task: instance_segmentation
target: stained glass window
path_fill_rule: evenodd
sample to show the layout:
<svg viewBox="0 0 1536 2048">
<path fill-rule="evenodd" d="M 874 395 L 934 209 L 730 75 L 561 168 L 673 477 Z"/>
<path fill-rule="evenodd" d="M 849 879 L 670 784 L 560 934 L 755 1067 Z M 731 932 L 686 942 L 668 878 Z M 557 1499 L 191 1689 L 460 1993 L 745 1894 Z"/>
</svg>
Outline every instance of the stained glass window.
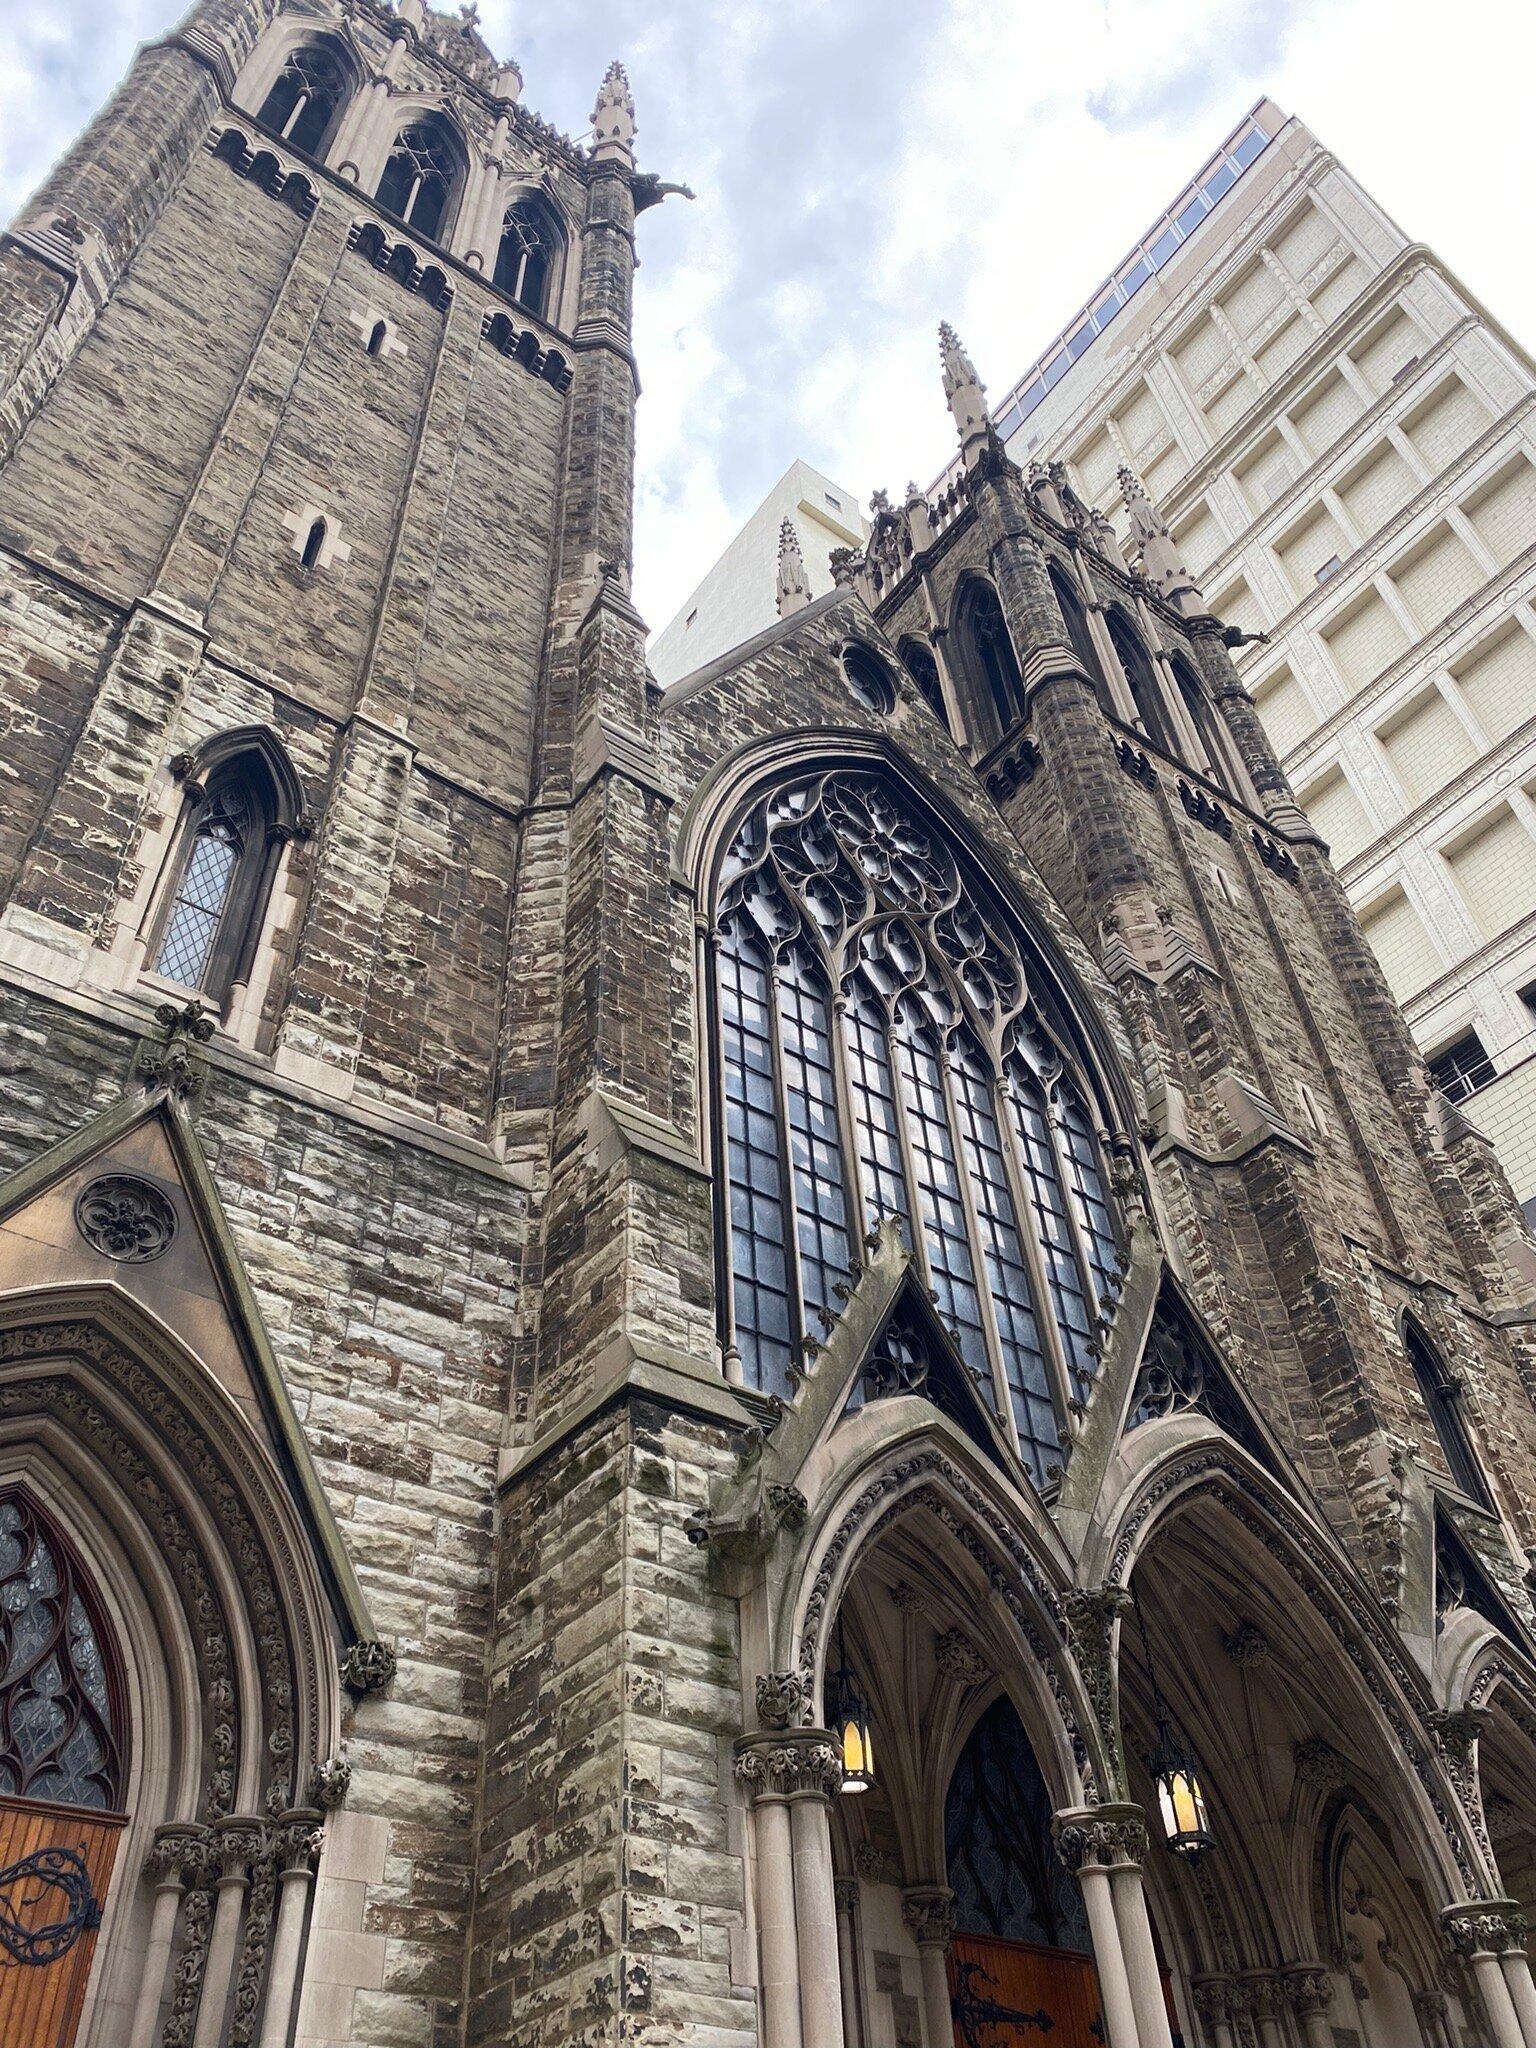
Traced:
<svg viewBox="0 0 1536 2048">
<path fill-rule="evenodd" d="M 71 1554 L 23 1493 L 0 1496 L 0 1794 L 97 1809 L 116 1810 L 121 1796 L 120 1746 L 114 1727 L 114 1692 L 101 1630 Z"/>
<path fill-rule="evenodd" d="M 880 774 L 852 771 L 819 774 L 775 791 L 745 819 L 723 871 L 718 971 L 734 1336 L 748 1383 L 783 1394 L 801 1340 L 820 1334 L 818 1311 L 836 1314 L 836 1288 L 862 1255 L 862 1234 L 885 1218 L 897 1220 L 961 1356 L 1039 1481 L 1060 1461 L 1068 1402 L 1085 1397 L 1094 1368 L 1094 1323 L 1118 1287 L 1120 1253 L 1103 1169 L 1099 1122 L 1070 1025 L 1044 967 L 1027 956 L 1001 906 Z"/>
<path fill-rule="evenodd" d="M 1056 1853 L 1051 1833 L 1052 1801 L 1016 1711 L 1007 1699 L 999 1699 L 981 1718 L 966 1745 L 950 1785 L 945 1812 L 947 1876 L 955 1895 L 956 1924 L 960 1931 L 1090 1954 L 1092 1945 L 1079 1889 Z"/>
</svg>

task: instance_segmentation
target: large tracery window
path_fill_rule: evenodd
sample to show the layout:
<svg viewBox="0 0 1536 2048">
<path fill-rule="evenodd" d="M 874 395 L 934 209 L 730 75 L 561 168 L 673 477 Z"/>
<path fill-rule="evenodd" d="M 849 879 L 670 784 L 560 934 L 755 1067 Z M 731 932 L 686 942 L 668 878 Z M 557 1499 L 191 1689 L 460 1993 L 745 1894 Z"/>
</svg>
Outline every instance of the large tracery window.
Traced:
<svg viewBox="0 0 1536 2048">
<path fill-rule="evenodd" d="M 269 91 L 258 116 L 264 126 L 310 156 L 321 156 L 347 94 L 347 70 L 334 48 L 323 39 L 302 44 L 291 52 Z"/>
<path fill-rule="evenodd" d="M 69 1550 L 22 1493 L 0 1495 L 0 1795 L 106 1811 L 120 1808 L 123 1787 L 117 1680 L 108 1639 Z"/>
<path fill-rule="evenodd" d="M 836 1313 L 836 1287 L 848 1283 L 865 1232 L 883 1217 L 898 1220 L 962 1355 L 1040 1481 L 1060 1459 L 1067 1405 L 1085 1398 L 1093 1370 L 1093 1328 L 1119 1286 L 1120 1260 L 1094 1113 L 1060 1004 L 999 907 L 885 777 L 851 769 L 806 777 L 759 802 L 739 830 L 726 860 L 717 936 L 734 1340 L 749 1384 L 786 1394 L 798 1348 Z"/>
<path fill-rule="evenodd" d="M 564 241 L 547 208 L 539 199 L 529 196 L 514 202 L 505 213 L 494 270 L 494 285 L 535 317 L 548 320 L 554 275 Z"/>
<path fill-rule="evenodd" d="M 432 116 L 404 127 L 398 136 L 382 174 L 377 195 L 380 206 L 422 236 L 442 240 L 449 222 L 450 206 L 463 175 L 462 157 L 447 123 L 438 118 Z"/>
</svg>

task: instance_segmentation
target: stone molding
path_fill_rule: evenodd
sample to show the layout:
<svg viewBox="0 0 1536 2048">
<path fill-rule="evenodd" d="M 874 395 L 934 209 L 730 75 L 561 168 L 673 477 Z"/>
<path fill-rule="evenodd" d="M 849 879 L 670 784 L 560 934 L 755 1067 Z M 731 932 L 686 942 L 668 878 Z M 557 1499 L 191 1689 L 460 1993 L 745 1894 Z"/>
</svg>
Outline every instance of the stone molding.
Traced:
<svg viewBox="0 0 1536 2048">
<path fill-rule="evenodd" d="M 902 1896 L 902 1918 L 919 1947 L 939 1946 L 947 1950 L 955 1930 L 956 1912 L 955 1893 L 946 1885 L 925 1885 L 908 1889 Z"/>
<path fill-rule="evenodd" d="M 831 1731 L 811 1727 L 746 1735 L 737 1741 L 732 1776 L 754 1804 L 764 1800 L 815 1797 L 832 1799 L 842 1787 L 843 1768 Z"/>
<path fill-rule="evenodd" d="M 1144 1811 L 1138 1806 L 1127 1803 L 1115 1803 L 1089 1809 L 1069 1809 L 1053 1816 L 1052 1831 L 1057 1850 L 1065 1866 L 1075 1874 L 1086 1867 L 1107 1867 L 1118 1863 L 1140 1865 L 1148 1853 L 1148 1837 Z"/>
<path fill-rule="evenodd" d="M 1452 1953 L 1465 1959 L 1484 1952 L 1499 1954 L 1523 1948 L 1528 1925 L 1525 1914 L 1515 1901 L 1507 1899 L 1483 1899 L 1457 1904 L 1444 1909 L 1441 1916 L 1442 1930 Z"/>
</svg>

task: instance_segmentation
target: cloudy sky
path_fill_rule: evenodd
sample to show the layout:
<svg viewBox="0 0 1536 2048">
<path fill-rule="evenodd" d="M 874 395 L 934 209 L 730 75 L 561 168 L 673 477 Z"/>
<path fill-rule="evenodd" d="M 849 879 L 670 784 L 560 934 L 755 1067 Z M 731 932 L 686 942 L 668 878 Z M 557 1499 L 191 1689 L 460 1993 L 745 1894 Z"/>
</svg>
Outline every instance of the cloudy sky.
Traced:
<svg viewBox="0 0 1536 2048">
<path fill-rule="evenodd" d="M 636 335 L 643 379 L 635 595 L 658 631 L 792 457 L 803 456 L 861 495 L 935 475 L 953 445 L 936 371 L 936 322 L 953 319 L 998 398 L 1242 114 L 1264 92 L 1307 121 L 1413 235 L 1430 243 L 1522 340 L 1536 345 L 1531 87 L 1536 29 L 1527 0 L 1067 0 L 481 0 L 491 47 L 520 60 L 529 104 L 572 135 L 586 129 L 597 81 L 611 56 L 623 57 L 635 88 L 643 166 L 696 188 L 696 204 L 673 200 L 643 218 Z M 168 26 L 176 0 L 0 0 L 0 217 L 7 215 L 121 75 L 135 42 Z"/>
</svg>

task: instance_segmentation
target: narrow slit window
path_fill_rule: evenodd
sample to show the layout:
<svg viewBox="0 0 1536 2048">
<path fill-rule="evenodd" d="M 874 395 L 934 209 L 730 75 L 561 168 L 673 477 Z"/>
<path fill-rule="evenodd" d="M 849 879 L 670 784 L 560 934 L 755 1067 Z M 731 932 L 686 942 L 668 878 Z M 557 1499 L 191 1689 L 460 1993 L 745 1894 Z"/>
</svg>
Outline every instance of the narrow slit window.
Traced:
<svg viewBox="0 0 1536 2048">
<path fill-rule="evenodd" d="M 322 516 L 314 520 L 306 537 L 301 559 L 304 570 L 312 570 L 319 566 L 327 534 L 327 523 Z"/>
<path fill-rule="evenodd" d="M 387 323 L 381 319 L 375 323 L 368 338 L 367 347 L 368 355 L 376 358 L 381 355 L 388 337 Z"/>
</svg>

